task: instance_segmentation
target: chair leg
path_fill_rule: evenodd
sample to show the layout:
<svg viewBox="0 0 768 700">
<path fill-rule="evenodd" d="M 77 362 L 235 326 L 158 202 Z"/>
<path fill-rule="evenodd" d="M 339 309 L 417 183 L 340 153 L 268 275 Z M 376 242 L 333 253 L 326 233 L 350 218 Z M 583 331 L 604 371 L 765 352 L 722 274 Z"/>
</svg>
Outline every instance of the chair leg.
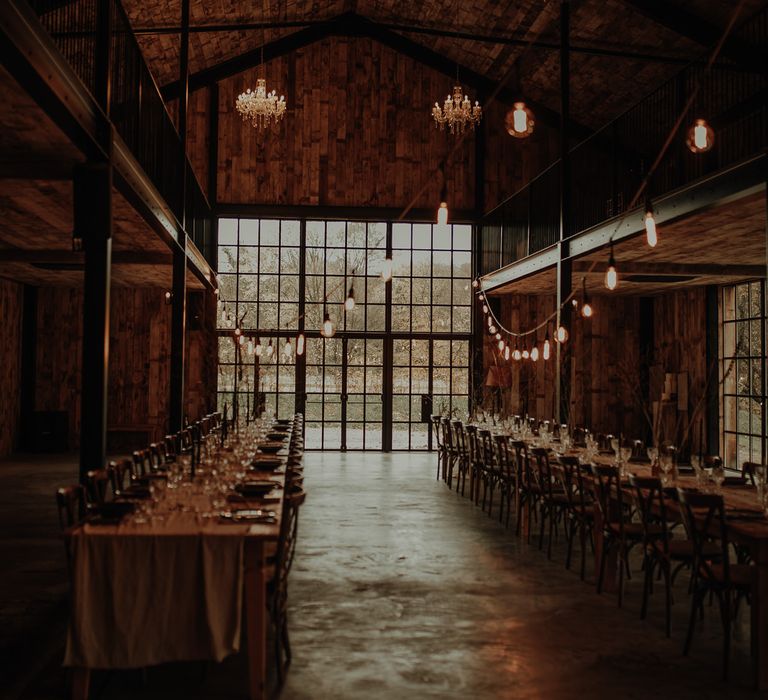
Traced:
<svg viewBox="0 0 768 700">
<path fill-rule="evenodd" d="M 575 529 L 576 525 L 575 521 L 570 521 L 570 525 L 567 517 L 565 517 L 564 524 L 565 532 L 567 540 L 566 569 L 570 570 L 572 555 L 573 541 L 575 534 Z"/>
<path fill-rule="evenodd" d="M 718 595 L 721 611 L 721 615 L 723 622 L 724 633 L 723 644 L 723 680 L 727 680 L 729 673 L 729 664 L 731 633 L 731 592 L 727 590 L 722 592 Z"/>
<path fill-rule="evenodd" d="M 700 603 L 700 595 L 698 591 L 694 591 L 691 600 L 691 607 L 689 619 L 689 623 L 682 655 L 687 656 L 691 647 L 696 617 L 696 613 Z"/>
<path fill-rule="evenodd" d="M 644 555 L 643 564 L 644 575 L 643 590 L 640 616 L 642 620 L 646 619 L 648 602 L 652 581 L 653 569 L 651 558 L 646 551 Z"/>
<path fill-rule="evenodd" d="M 601 595 L 603 587 L 605 570 L 606 558 L 606 547 L 605 542 L 603 548 L 600 554 L 600 558 L 599 571 L 597 585 L 597 593 Z"/>
<path fill-rule="evenodd" d="M 551 508 L 550 513 L 548 528 L 548 537 L 547 558 L 551 560 L 552 547 L 553 537 L 553 531 L 555 524 L 555 519 L 556 511 Z"/>
<path fill-rule="evenodd" d="M 580 535 L 581 557 L 580 579 L 583 581 L 585 579 L 586 567 L 586 524 L 580 521 L 579 527 Z M 590 539 L 591 542 L 591 536 Z"/>
<path fill-rule="evenodd" d="M 488 511 L 488 517 L 491 518 L 492 516 L 493 504 L 494 494 L 495 490 L 493 481 L 490 481 Z"/>
<path fill-rule="evenodd" d="M 671 574 L 668 561 L 661 565 L 664 569 L 665 583 L 665 629 L 667 638 L 671 637 L 671 617 L 672 595 L 672 583 Z"/>
</svg>

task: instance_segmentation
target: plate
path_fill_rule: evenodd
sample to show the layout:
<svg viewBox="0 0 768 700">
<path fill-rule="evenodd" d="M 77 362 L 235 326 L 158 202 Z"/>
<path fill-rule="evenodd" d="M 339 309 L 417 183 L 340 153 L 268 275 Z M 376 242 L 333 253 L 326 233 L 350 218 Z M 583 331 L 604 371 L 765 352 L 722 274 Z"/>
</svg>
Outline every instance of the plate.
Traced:
<svg viewBox="0 0 768 700">
<path fill-rule="evenodd" d="M 284 444 L 281 442 L 265 442 L 258 444 L 258 448 L 261 452 L 270 454 L 274 454 L 278 452 L 284 448 Z"/>
</svg>

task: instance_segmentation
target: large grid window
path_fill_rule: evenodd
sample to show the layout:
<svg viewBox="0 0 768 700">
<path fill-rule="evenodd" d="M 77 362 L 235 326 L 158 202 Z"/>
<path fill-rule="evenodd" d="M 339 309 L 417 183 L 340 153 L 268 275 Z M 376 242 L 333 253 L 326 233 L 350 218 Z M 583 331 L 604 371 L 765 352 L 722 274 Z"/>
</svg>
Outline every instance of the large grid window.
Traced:
<svg viewBox="0 0 768 700">
<path fill-rule="evenodd" d="M 720 353 L 721 363 L 720 374 L 722 382 L 720 415 L 721 435 L 721 453 L 729 467 L 739 467 L 746 461 L 763 462 L 765 455 L 766 415 L 764 403 L 766 377 L 764 373 L 766 360 L 765 343 L 765 285 L 762 280 L 722 288 Z"/>
<path fill-rule="evenodd" d="M 221 299 L 226 301 L 230 320 L 219 314 L 219 406 L 237 404 L 239 416 L 259 398 L 281 418 L 302 409 L 306 417 L 306 447 L 328 449 L 427 449 L 432 439 L 425 414 L 438 412 L 462 416 L 468 412 L 472 295 L 471 282 L 472 228 L 468 225 L 435 226 L 431 224 L 305 220 L 220 219 L 218 256 Z M 306 336 L 306 353 L 301 359 L 282 353 L 286 341 L 301 332 Z M 327 310 L 337 329 L 334 338 L 321 338 L 319 331 Z M 392 259 L 393 277 L 390 288 L 380 279 L 388 254 Z M 346 312 L 342 305 L 350 287 L 354 287 L 355 309 Z M 258 339 L 264 352 L 258 358 L 246 350 Z M 236 324 L 243 330 L 243 341 L 233 335 Z"/>
<path fill-rule="evenodd" d="M 289 417 L 295 409 L 296 373 L 295 356 L 283 353 L 286 339 L 295 335 L 299 326 L 299 278 L 301 254 L 300 239 L 301 222 L 293 220 L 219 219 L 218 266 L 221 298 L 226 300 L 231 318 L 236 318 L 246 337 L 261 343 L 263 351 L 260 357 L 246 353 L 247 341 L 240 346 L 230 332 L 235 320 L 227 322 L 219 315 L 219 410 L 226 402 L 231 409 L 236 399 L 240 413 L 252 405 L 258 393 L 263 399 L 266 407 L 280 417 Z"/>
</svg>

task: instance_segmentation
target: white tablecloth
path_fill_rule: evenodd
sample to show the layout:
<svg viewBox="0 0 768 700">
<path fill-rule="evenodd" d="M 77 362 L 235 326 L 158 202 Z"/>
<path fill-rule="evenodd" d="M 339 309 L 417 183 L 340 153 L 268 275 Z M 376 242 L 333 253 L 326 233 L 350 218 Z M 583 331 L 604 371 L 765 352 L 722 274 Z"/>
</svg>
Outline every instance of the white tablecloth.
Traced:
<svg viewBox="0 0 768 700">
<path fill-rule="evenodd" d="M 243 546 L 248 527 L 209 524 L 202 529 L 183 522 L 169 523 L 161 529 L 151 526 L 132 532 L 121 531 L 120 527 L 99 528 L 90 525 L 75 533 L 71 539 L 73 587 L 72 614 L 69 627 L 64 665 L 94 668 L 135 668 L 176 661 L 199 660 L 219 661 L 239 650 L 243 599 Z"/>
</svg>

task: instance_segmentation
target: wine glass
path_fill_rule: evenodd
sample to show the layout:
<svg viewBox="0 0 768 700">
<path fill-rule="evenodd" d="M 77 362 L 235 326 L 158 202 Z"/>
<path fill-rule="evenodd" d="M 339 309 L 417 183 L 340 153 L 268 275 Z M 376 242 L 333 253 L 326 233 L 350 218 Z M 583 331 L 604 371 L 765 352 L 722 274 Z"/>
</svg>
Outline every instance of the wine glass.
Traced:
<svg viewBox="0 0 768 700">
<path fill-rule="evenodd" d="M 673 462 L 672 455 L 665 451 L 659 455 L 659 466 L 662 472 L 662 477 L 661 477 L 663 485 L 668 485 L 670 481 L 670 477 L 673 467 Z"/>
<path fill-rule="evenodd" d="M 722 493 L 722 485 L 725 479 L 725 469 L 722 463 L 719 462 L 713 466 L 712 471 L 712 479 L 716 487 L 716 490 L 718 493 Z"/>
<path fill-rule="evenodd" d="M 648 447 L 646 451 L 652 466 L 656 465 L 659 457 L 659 452 L 657 447 Z"/>
</svg>

